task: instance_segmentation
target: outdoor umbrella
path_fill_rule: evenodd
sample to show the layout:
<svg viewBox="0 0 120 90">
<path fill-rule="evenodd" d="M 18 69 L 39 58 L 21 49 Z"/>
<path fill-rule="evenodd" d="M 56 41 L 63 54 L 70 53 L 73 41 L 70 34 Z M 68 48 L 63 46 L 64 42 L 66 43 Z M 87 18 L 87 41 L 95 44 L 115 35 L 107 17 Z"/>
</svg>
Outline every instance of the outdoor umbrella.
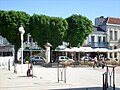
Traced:
<svg viewBox="0 0 120 90">
<path fill-rule="evenodd" d="M 110 51 L 114 52 L 120 52 L 120 48 L 116 49 Z"/>
</svg>

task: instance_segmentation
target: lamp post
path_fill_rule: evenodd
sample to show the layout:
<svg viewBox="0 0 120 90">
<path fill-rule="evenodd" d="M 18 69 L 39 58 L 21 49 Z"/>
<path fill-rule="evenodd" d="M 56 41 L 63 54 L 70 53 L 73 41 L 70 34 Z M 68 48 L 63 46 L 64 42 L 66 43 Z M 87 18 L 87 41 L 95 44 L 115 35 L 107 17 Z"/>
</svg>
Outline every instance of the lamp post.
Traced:
<svg viewBox="0 0 120 90">
<path fill-rule="evenodd" d="M 21 35 L 21 73 L 23 70 L 23 36 L 25 32 L 25 31 L 22 25 L 19 27 L 19 31 Z"/>
</svg>

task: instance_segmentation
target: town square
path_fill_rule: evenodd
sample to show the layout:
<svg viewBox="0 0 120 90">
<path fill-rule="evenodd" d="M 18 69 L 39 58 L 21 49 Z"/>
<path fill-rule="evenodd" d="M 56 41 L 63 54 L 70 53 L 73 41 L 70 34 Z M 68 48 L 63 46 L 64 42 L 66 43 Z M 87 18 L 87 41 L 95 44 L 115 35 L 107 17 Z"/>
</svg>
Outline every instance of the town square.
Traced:
<svg viewBox="0 0 120 90">
<path fill-rule="evenodd" d="M 16 0 L 18 1 L 13 0 L 9 1 L 5 0 L 0 0 L 0 90 L 120 90 L 120 14 L 119 16 L 120 0 L 104 0 L 99 1 L 95 0 L 80 0 L 76 1 L 70 0 L 42 0 Z"/>
</svg>

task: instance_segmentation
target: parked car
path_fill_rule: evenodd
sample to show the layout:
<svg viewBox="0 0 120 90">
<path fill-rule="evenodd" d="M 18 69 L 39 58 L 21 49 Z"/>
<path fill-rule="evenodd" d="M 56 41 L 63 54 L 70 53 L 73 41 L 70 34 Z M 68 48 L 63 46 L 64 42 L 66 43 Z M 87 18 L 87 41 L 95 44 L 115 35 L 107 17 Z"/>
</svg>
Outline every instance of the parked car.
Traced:
<svg viewBox="0 0 120 90">
<path fill-rule="evenodd" d="M 30 58 L 30 62 L 32 62 L 34 64 L 41 64 L 45 63 L 45 58 L 41 56 L 33 56 L 31 57 Z"/>
<path fill-rule="evenodd" d="M 80 59 L 86 61 L 90 61 L 94 60 L 94 59 L 88 56 L 84 56 Z"/>
<path fill-rule="evenodd" d="M 68 60 L 73 60 L 69 58 L 70 57 L 64 56 L 59 56 L 56 61 L 63 62 L 64 62 Z"/>
</svg>

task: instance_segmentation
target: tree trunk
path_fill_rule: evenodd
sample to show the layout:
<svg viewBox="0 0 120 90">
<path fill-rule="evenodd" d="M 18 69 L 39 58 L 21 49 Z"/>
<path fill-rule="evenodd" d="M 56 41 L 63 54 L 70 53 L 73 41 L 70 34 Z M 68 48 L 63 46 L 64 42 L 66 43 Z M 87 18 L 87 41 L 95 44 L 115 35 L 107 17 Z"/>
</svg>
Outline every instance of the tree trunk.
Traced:
<svg viewBox="0 0 120 90">
<path fill-rule="evenodd" d="M 17 54 L 18 48 L 19 47 L 15 46 L 15 50 L 14 63 L 14 73 L 17 73 L 17 64 L 18 60 L 17 59 Z"/>
</svg>

